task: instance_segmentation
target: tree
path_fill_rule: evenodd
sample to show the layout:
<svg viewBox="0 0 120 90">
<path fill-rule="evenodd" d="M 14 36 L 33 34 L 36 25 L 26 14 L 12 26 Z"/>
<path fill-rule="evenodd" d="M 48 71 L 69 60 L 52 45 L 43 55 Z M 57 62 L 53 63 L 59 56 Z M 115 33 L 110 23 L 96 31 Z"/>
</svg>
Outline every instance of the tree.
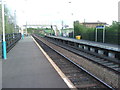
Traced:
<svg viewBox="0 0 120 90">
<path fill-rule="evenodd" d="M 119 44 L 120 44 L 119 36 L 120 34 L 120 23 L 115 21 L 113 21 L 111 26 L 107 27 L 106 28 L 106 35 L 105 39 L 106 37 L 105 41 L 106 43 Z"/>
<path fill-rule="evenodd" d="M 10 12 L 6 6 L 5 7 L 5 32 L 8 33 L 13 33 L 15 29 L 14 30 L 15 23 L 14 22 L 14 18 L 15 17 L 11 16 Z"/>
<path fill-rule="evenodd" d="M 80 25 L 79 21 L 74 21 L 74 36 L 76 36 L 80 34 Z"/>
<path fill-rule="evenodd" d="M 15 24 L 14 22 L 14 18 L 15 17 L 11 16 L 10 12 L 6 6 L 5 7 L 4 11 L 5 9 L 4 13 L 5 11 L 5 33 L 13 33 Z M 0 34 L 2 34 L 2 6 L 0 4 Z"/>
<path fill-rule="evenodd" d="M 82 39 L 91 40 L 95 40 L 92 38 L 90 37 L 92 36 L 89 36 L 94 34 L 94 29 L 92 28 L 88 28 L 83 25 L 80 24 L 79 21 L 75 21 L 74 24 L 74 30 L 75 36 L 80 35 L 81 35 Z M 89 39 L 89 38 L 90 38 L 91 39 Z"/>
</svg>

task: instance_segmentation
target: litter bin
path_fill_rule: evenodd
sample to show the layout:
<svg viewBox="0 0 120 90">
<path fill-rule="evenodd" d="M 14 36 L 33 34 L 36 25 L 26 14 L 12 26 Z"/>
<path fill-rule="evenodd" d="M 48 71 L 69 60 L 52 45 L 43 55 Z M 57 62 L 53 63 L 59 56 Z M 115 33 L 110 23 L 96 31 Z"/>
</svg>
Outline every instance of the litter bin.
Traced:
<svg viewBox="0 0 120 90">
<path fill-rule="evenodd" d="M 80 41 L 81 37 L 80 35 L 75 37 L 77 38 L 75 39 L 79 39 Z"/>
</svg>

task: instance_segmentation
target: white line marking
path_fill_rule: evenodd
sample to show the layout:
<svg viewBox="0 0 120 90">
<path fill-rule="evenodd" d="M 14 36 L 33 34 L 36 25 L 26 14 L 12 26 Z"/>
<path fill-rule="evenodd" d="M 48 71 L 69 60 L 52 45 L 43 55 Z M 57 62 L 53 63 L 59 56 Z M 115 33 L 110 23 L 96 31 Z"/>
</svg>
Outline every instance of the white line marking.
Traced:
<svg viewBox="0 0 120 90">
<path fill-rule="evenodd" d="M 36 41 L 36 40 L 31 36 L 33 40 L 42 52 L 51 64 L 61 77 L 68 86 L 69 88 L 73 88 L 76 89 L 76 88 L 73 84 L 65 75 L 60 69 L 53 61 L 42 48 Z"/>
</svg>

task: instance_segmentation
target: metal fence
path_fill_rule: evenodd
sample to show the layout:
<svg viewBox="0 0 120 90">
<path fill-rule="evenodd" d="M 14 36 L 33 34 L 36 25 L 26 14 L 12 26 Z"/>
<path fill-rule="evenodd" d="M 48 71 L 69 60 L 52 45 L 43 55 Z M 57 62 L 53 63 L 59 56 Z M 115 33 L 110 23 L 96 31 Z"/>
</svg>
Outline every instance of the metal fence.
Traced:
<svg viewBox="0 0 120 90">
<path fill-rule="evenodd" d="M 7 34 L 5 35 L 6 45 L 7 52 L 9 52 L 15 45 L 21 38 L 21 33 L 13 33 L 11 34 Z M 0 44 L 2 44 L 2 35 L 0 36 L 1 40 L 0 38 L 1 41 Z M 1 46 L 0 52 L 2 52 L 2 45 Z M 2 57 L 2 53 L 0 54 Z"/>
<path fill-rule="evenodd" d="M 14 33 L 12 34 L 7 34 L 5 35 L 6 39 L 6 44 L 7 52 L 9 52 L 12 47 L 13 49 L 13 47 L 21 38 L 21 34 L 19 33 Z"/>
</svg>

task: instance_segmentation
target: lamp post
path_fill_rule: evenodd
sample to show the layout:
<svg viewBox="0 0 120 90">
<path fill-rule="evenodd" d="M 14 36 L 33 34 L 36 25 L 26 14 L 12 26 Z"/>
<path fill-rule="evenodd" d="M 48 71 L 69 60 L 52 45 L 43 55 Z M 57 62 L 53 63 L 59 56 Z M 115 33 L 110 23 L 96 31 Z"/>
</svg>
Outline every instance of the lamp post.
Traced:
<svg viewBox="0 0 120 90">
<path fill-rule="evenodd" d="M 74 37 L 74 25 L 73 27 L 73 39 Z M 74 22 L 75 21 L 71 22 L 74 23 Z M 72 15 L 73 17 L 73 12 Z"/>
<path fill-rule="evenodd" d="M 25 9 L 26 13 L 26 30 L 25 28 L 26 32 L 26 36 L 27 34 L 27 0 L 25 0 L 26 4 L 26 11 Z"/>
<path fill-rule="evenodd" d="M 118 22 L 120 22 L 120 0 L 118 3 Z"/>
<path fill-rule="evenodd" d="M 14 33 L 17 33 L 17 29 L 16 25 L 17 27 L 16 22 L 16 9 L 14 12 L 14 25 L 15 23 L 14 27 L 15 25 L 14 29 Z"/>
<path fill-rule="evenodd" d="M 74 26 L 73 26 L 73 38 L 74 38 Z M 73 12 L 71 13 L 71 15 L 73 19 L 73 15 L 74 15 Z M 70 1 L 68 3 L 70 4 L 73 3 Z M 72 20 L 72 24 L 74 22 L 74 20 Z M 73 11 L 73 10 L 72 11 Z"/>
<path fill-rule="evenodd" d="M 27 34 L 27 19 L 26 21 L 26 36 Z M 26 16 L 26 18 L 27 18 L 27 17 Z"/>
<path fill-rule="evenodd" d="M 5 37 L 5 27 L 4 14 L 4 0 L 2 0 L 2 24 L 3 36 L 2 47 L 3 45 L 3 59 L 7 59 L 6 44 Z"/>
</svg>

